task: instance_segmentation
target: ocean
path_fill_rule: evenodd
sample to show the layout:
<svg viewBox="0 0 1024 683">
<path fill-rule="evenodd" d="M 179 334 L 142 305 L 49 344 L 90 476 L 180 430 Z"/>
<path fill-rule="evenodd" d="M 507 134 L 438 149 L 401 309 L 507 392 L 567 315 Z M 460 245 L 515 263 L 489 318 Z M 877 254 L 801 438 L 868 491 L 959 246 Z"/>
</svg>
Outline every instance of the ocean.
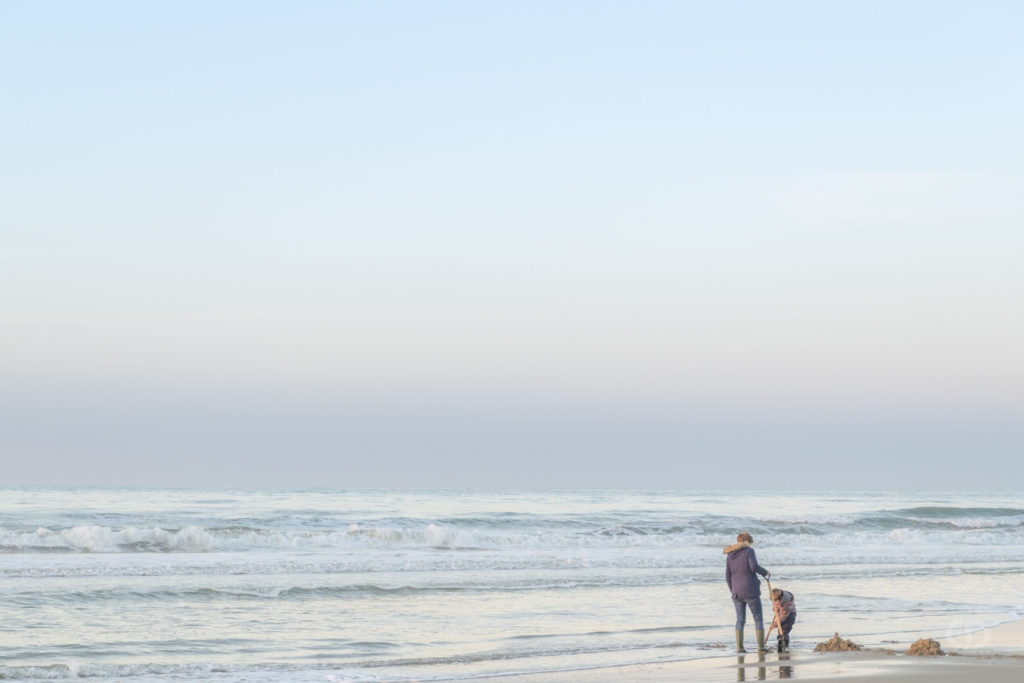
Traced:
<svg viewBox="0 0 1024 683">
<path fill-rule="evenodd" d="M 759 562 L 772 572 L 772 583 L 796 594 L 798 613 L 792 648 L 807 649 L 836 632 L 863 645 L 896 646 L 925 636 L 940 639 L 1024 616 L 1024 498 L 1023 494 L 566 490 L 552 491 L 436 490 L 0 488 L 0 678 L 23 681 L 80 678 L 119 681 L 330 681 L 455 680 L 722 656 L 732 653 L 734 611 L 724 579 L 723 547 L 744 529 L 753 535 Z"/>
</svg>

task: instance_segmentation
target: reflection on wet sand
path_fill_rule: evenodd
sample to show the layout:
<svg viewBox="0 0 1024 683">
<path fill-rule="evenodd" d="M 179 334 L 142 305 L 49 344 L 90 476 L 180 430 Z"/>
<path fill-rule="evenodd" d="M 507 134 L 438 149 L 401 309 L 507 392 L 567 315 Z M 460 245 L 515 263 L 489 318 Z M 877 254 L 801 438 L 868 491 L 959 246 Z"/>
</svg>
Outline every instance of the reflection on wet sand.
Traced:
<svg viewBox="0 0 1024 683">
<path fill-rule="evenodd" d="M 787 664 L 785 665 L 780 665 L 779 670 L 779 679 L 788 679 L 792 677 L 793 671 L 793 667 Z M 788 652 L 780 653 L 778 658 L 781 664 L 783 662 L 788 662 L 790 657 Z"/>
<path fill-rule="evenodd" d="M 737 655 L 737 681 L 747 681 L 746 673 L 747 665 L 746 660 L 747 656 L 743 654 Z M 757 676 L 756 680 L 766 680 L 767 671 L 764 665 L 765 657 L 763 653 L 757 654 L 757 662 L 760 664 L 757 667 Z"/>
<path fill-rule="evenodd" d="M 756 680 L 767 680 L 769 668 L 774 679 L 776 672 L 779 679 L 790 679 L 793 675 L 793 667 L 788 664 L 790 658 L 789 653 L 782 653 L 778 655 L 779 666 L 767 666 L 765 654 L 759 653 L 756 660 Z M 755 664 L 752 658 L 750 664 L 747 663 L 747 655 L 741 654 L 737 656 L 737 681 L 747 681 L 747 668 L 751 669 L 755 668 Z"/>
</svg>

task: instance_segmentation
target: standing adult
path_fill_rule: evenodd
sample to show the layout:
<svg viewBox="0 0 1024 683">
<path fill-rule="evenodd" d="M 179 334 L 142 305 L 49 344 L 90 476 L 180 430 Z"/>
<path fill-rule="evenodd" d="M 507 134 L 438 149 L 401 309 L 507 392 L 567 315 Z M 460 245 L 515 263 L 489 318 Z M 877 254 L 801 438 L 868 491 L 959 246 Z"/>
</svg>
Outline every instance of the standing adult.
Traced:
<svg viewBox="0 0 1024 683">
<path fill-rule="evenodd" d="M 755 624 L 758 652 L 766 652 L 762 612 L 760 584 L 757 574 L 769 578 L 771 573 L 759 565 L 753 547 L 753 538 L 749 533 L 743 532 L 737 535 L 735 544 L 726 547 L 723 551 L 727 556 L 726 569 L 726 581 L 730 590 L 736 613 L 736 636 L 737 652 L 745 653 L 743 636 L 746 618 L 746 611 L 748 606 Z"/>
</svg>

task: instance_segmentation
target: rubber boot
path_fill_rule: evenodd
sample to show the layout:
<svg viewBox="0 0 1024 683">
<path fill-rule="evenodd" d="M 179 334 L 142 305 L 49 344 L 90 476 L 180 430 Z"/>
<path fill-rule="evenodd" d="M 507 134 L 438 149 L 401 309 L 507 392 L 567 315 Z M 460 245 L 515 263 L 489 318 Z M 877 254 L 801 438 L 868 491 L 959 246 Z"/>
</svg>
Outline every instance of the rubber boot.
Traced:
<svg viewBox="0 0 1024 683">
<path fill-rule="evenodd" d="M 746 651 L 744 648 L 743 639 L 744 641 L 744 633 L 743 629 L 736 629 L 736 637 L 737 653 L 745 653 Z"/>
<path fill-rule="evenodd" d="M 767 652 L 765 645 L 765 633 L 763 629 L 757 629 L 755 630 L 758 648 L 758 653 L 763 653 Z"/>
</svg>

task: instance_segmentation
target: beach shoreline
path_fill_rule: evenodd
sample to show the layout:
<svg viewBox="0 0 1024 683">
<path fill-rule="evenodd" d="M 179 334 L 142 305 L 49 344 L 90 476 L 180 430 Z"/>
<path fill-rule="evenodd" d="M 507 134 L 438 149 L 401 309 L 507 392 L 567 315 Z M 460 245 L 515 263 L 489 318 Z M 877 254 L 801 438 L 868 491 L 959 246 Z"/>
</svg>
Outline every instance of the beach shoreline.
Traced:
<svg viewBox="0 0 1024 683">
<path fill-rule="evenodd" d="M 895 645 L 893 649 L 867 648 L 859 651 L 818 653 L 806 649 L 780 654 L 773 652 L 723 655 L 680 661 L 621 666 L 488 679 L 495 683 L 568 683 L 573 680 L 588 683 L 605 683 L 613 681 L 630 681 L 660 683 L 672 681 L 718 682 L 796 679 L 808 683 L 821 683 L 834 680 L 951 683 L 959 681 L 984 681 L 988 683 L 1017 683 L 1024 672 L 1024 619 L 982 629 L 940 641 L 945 654 L 938 656 L 914 656 L 903 654 L 911 643 Z"/>
<path fill-rule="evenodd" d="M 792 492 L 750 493 L 623 491 L 339 491 L 331 489 L 12 489 L 0 494 L 4 655 L 0 675 L 5 681 L 68 678 L 159 683 L 172 680 L 301 683 L 389 681 L 609 681 L 823 679 L 856 675 L 870 680 L 922 671 L 985 681 L 1024 669 L 1022 660 L 997 657 L 1020 653 L 1019 615 L 1024 614 L 1024 509 L 1018 495 Z M 797 599 L 800 611 L 789 657 L 734 654 L 734 611 L 724 579 L 722 549 L 739 529 L 752 529 L 759 543 L 758 558 Z M 918 639 L 934 638 L 947 650 L 970 656 L 925 660 L 867 652 L 818 654 L 811 650 L 836 632 L 866 648 L 905 650 Z M 963 674 L 984 659 L 996 660 L 979 675 Z M 747 649 L 754 645 L 753 627 L 746 632 Z"/>
</svg>

